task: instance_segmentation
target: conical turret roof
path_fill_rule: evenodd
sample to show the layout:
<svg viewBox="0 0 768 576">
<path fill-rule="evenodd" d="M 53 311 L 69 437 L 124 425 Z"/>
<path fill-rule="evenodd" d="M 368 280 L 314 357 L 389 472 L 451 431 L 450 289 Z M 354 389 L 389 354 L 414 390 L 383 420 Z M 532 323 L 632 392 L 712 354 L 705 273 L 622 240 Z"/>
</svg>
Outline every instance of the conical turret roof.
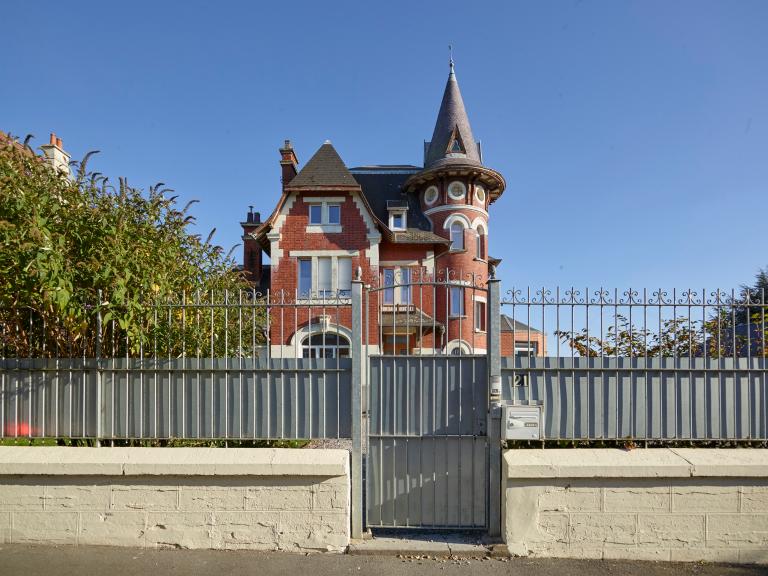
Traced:
<svg viewBox="0 0 768 576">
<path fill-rule="evenodd" d="M 480 165 L 481 161 L 477 144 L 474 138 L 454 70 L 453 61 L 450 65 L 450 71 L 431 141 L 428 146 L 425 158 L 425 169 L 438 165 L 455 163 Z"/>
</svg>

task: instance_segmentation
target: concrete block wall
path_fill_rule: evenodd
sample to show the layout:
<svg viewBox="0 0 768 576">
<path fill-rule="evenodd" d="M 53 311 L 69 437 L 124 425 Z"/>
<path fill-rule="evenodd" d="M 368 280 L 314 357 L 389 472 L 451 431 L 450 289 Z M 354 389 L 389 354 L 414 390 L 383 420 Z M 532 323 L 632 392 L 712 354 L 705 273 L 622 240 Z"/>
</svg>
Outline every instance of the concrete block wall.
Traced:
<svg viewBox="0 0 768 576">
<path fill-rule="evenodd" d="M 96 545 L 222 549 L 299 550 L 343 551 L 349 543 L 349 455 L 344 450 L 210 449 L 182 448 L 165 449 L 117 448 L 12 448 L 0 448 L 0 543 Z"/>
<path fill-rule="evenodd" d="M 758 563 L 768 564 L 768 450 L 651 449 L 630 451 L 577 449 L 573 450 L 509 450 L 504 455 L 503 472 L 506 483 L 504 491 L 503 535 L 511 553 L 523 556 Z"/>
</svg>

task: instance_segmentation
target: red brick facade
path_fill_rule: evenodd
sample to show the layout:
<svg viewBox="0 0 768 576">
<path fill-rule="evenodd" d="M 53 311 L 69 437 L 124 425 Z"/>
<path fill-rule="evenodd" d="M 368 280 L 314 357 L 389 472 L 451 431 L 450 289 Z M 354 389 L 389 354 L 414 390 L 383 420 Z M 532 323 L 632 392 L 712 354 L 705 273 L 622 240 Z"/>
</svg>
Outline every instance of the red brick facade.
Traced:
<svg viewBox="0 0 768 576">
<path fill-rule="evenodd" d="M 264 222 L 251 212 L 244 223 L 244 267 L 254 284 L 270 290 L 271 308 L 269 335 L 271 345 L 294 350 L 309 342 L 316 326 L 349 338 L 351 323 L 351 308 L 338 302 L 349 297 L 350 279 L 359 271 L 368 290 L 364 299 L 368 306 L 365 322 L 367 343 L 383 353 L 484 353 L 487 348 L 487 294 L 484 287 L 489 274 L 489 205 L 500 197 L 506 184 L 500 174 L 482 165 L 479 145 L 474 141 L 452 68 L 432 139 L 425 147 L 425 166 L 373 166 L 348 169 L 328 141 L 299 172 L 296 156 L 288 140 L 280 151 L 283 188 L 278 206 Z M 261 261 L 262 250 L 270 255 L 271 265 L 263 268 Z M 513 354 L 511 335 L 501 342 Z M 544 351 L 543 335 L 538 350 Z"/>
</svg>

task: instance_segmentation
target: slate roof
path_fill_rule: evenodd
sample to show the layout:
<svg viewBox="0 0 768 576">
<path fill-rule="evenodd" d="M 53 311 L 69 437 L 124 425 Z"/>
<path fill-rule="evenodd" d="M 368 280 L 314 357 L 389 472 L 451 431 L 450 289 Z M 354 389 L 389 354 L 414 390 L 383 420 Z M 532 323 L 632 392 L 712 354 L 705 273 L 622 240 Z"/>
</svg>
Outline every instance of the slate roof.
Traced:
<svg viewBox="0 0 768 576">
<path fill-rule="evenodd" d="M 500 332 L 523 332 L 527 333 L 530 329 L 530 334 L 538 334 L 540 331 L 521 322 L 506 315 L 502 314 L 501 317 L 501 325 Z"/>
<path fill-rule="evenodd" d="M 437 241 L 431 231 L 430 222 L 422 212 L 417 199 L 414 195 L 403 192 L 403 185 L 411 175 L 420 171 L 419 167 L 403 165 L 395 166 L 356 167 L 350 170 L 355 179 L 359 184 L 368 203 L 377 218 L 386 225 L 389 220 L 389 213 L 387 207 L 387 201 L 395 201 L 404 203 L 408 206 L 407 217 L 407 231 L 399 234 L 403 234 L 401 242 L 407 242 L 409 238 L 413 238 L 419 243 Z"/>
<path fill-rule="evenodd" d="M 436 243 L 449 244 L 452 242 L 448 239 L 440 236 L 430 231 L 421 230 L 412 228 L 409 228 L 404 231 L 392 231 L 390 240 L 394 243 L 425 244 L 432 244 Z"/>
<path fill-rule="evenodd" d="M 432 138 L 427 148 L 424 165 L 426 169 L 439 165 L 455 163 L 481 165 L 481 160 L 477 144 L 474 138 L 453 67 L 452 62 L 450 71 L 437 119 Z M 449 154 L 448 148 L 457 133 L 465 150 L 465 154 L 457 155 Z"/>
<path fill-rule="evenodd" d="M 358 183 L 347 168 L 337 152 L 330 142 L 326 141 L 311 158 L 296 176 L 290 182 L 286 187 L 288 189 L 304 187 L 358 187 Z"/>
</svg>

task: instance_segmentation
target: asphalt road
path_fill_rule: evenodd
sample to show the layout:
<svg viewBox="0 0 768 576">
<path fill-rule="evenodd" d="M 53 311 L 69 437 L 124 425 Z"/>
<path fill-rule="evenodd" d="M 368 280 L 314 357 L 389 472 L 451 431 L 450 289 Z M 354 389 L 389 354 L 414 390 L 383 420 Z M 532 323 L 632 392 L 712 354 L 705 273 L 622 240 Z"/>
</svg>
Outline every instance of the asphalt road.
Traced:
<svg viewBox="0 0 768 576">
<path fill-rule="evenodd" d="M 198 575 L 203 576 L 236 575 L 280 576 L 287 575 L 310 576 L 337 576 L 345 574 L 398 576 L 403 575 L 434 576 L 463 575 L 566 576 L 620 575 L 639 576 L 703 576 L 718 575 L 739 576 L 768 575 L 767 567 L 643 562 L 559 560 L 536 559 L 421 559 L 392 556 L 357 556 L 326 554 L 303 555 L 284 552 L 157 550 L 98 547 L 43 547 L 16 545 L 0 545 L 0 575 L 85 576 L 89 575 L 132 576 Z"/>
</svg>

